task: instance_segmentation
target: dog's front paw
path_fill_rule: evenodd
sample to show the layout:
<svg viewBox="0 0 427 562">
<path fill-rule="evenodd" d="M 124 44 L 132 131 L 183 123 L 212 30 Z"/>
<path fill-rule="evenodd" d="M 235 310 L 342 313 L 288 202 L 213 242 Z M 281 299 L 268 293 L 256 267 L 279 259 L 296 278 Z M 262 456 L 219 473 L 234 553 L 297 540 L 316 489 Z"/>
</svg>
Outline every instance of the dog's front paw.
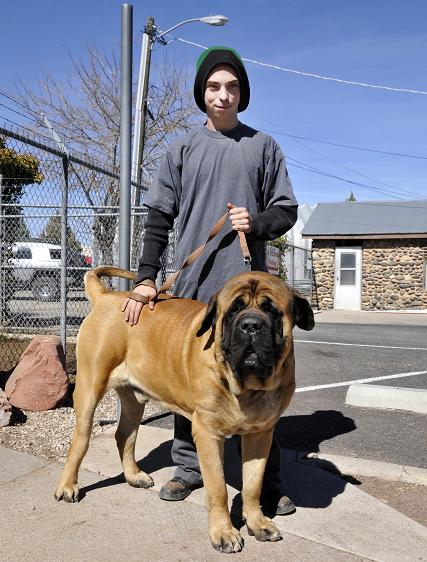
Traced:
<svg viewBox="0 0 427 562">
<path fill-rule="evenodd" d="M 79 488 L 77 484 L 72 484 L 62 485 L 60 484 L 56 490 L 54 496 L 57 501 L 63 500 L 68 503 L 74 503 L 79 501 Z"/>
<path fill-rule="evenodd" d="M 283 538 L 279 530 L 273 521 L 267 517 L 264 516 L 256 518 L 254 521 L 246 521 L 247 526 L 248 534 L 255 537 L 258 541 L 265 542 L 269 541 L 272 542 L 280 541 Z"/>
<path fill-rule="evenodd" d="M 138 488 L 149 488 L 155 485 L 152 477 L 142 471 L 135 474 L 127 475 L 126 473 L 125 476 L 126 480 L 130 486 Z"/>
<path fill-rule="evenodd" d="M 232 553 L 239 552 L 242 550 L 244 542 L 238 530 L 233 527 L 228 528 L 230 529 L 223 529 L 210 532 L 210 537 L 212 545 L 215 549 L 223 553 Z"/>
</svg>

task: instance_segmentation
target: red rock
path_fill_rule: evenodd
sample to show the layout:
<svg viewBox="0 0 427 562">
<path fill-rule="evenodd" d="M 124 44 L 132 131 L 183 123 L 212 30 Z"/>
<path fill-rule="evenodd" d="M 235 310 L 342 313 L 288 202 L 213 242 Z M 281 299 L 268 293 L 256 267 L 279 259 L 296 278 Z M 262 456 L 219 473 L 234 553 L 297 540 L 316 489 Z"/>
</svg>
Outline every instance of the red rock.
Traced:
<svg viewBox="0 0 427 562">
<path fill-rule="evenodd" d="M 65 360 L 62 345 L 59 337 L 47 335 L 34 337 L 22 355 L 18 364 L 6 384 L 5 391 L 8 399 L 13 406 L 23 409 L 36 411 L 52 409 L 64 398 L 68 389 L 68 381 L 65 370 Z"/>
<path fill-rule="evenodd" d="M 0 427 L 3 427 L 9 425 L 12 412 L 12 408 L 10 403 L 7 398 L 6 394 L 0 388 Z"/>
</svg>

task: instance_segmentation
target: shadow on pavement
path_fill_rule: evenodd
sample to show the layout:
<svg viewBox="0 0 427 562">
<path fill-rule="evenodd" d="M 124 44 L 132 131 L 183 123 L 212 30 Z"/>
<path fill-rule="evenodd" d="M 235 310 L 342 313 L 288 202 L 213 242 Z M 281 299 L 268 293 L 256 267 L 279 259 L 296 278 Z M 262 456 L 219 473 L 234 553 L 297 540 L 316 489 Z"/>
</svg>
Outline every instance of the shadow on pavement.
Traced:
<svg viewBox="0 0 427 562">
<path fill-rule="evenodd" d="M 343 492 L 347 483 L 360 484 L 358 480 L 341 473 L 336 466 L 327 461 L 317 462 L 307 458 L 306 453 L 318 452 L 321 443 L 338 435 L 353 431 L 356 427 L 354 420 L 335 410 L 317 411 L 310 415 L 292 416 L 281 418 L 276 426 L 275 435 L 281 447 L 283 463 L 283 491 L 294 503 L 296 507 L 315 508 L 325 508 L 331 504 L 334 498 Z M 239 452 L 239 436 L 225 440 L 224 469 L 227 484 L 238 490 L 242 489 L 241 460 Z M 160 444 L 138 463 L 141 469 L 149 474 L 166 467 L 173 465 L 170 453 L 172 440 Z M 115 477 L 106 479 L 82 489 L 81 498 L 88 491 L 124 482 L 123 473 Z M 241 514 L 241 493 L 234 497 L 231 512 L 236 526 L 242 525 Z"/>
<path fill-rule="evenodd" d="M 170 453 L 172 445 L 172 440 L 170 440 L 162 443 L 156 448 L 149 452 L 147 456 L 140 460 L 136 461 L 141 470 L 149 474 L 168 466 L 173 466 L 173 464 Z M 79 494 L 79 502 L 89 492 L 96 489 L 117 485 L 125 482 L 124 473 L 117 474 L 118 475 L 104 479 L 85 487 L 81 488 Z M 116 455 L 119 455 L 118 450 Z"/>
<path fill-rule="evenodd" d="M 125 483 L 124 473 L 121 473 L 116 476 L 107 478 L 103 480 L 84 487 L 80 488 L 79 493 L 79 502 L 86 496 L 86 494 L 94 490 L 104 488 L 115 485 Z"/>
<path fill-rule="evenodd" d="M 349 433 L 357 428 L 353 419 L 342 414 L 342 412 L 334 410 L 319 410 L 310 415 L 285 416 L 281 418 L 276 426 L 275 434 L 282 448 L 290 449 L 307 452 L 318 452 L 320 444 L 324 441 L 331 439 L 339 435 Z"/>
</svg>

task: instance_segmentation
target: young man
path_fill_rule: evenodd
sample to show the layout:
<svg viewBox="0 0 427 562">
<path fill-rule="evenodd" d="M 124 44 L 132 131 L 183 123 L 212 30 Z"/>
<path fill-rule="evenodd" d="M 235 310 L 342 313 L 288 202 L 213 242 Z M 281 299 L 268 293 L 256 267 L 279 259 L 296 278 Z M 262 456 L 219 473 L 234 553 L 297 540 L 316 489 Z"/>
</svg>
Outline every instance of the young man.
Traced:
<svg viewBox="0 0 427 562">
<path fill-rule="evenodd" d="M 196 105 L 208 116 L 205 125 L 180 138 L 170 146 L 144 202 L 149 209 L 145 229 L 143 254 L 140 260 L 134 291 L 144 296 L 153 297 L 156 291 L 155 279 L 160 267 L 160 258 L 168 242 L 168 233 L 177 217 L 178 236 L 176 258 L 178 267 L 192 251 L 204 242 L 212 227 L 228 206 L 230 220 L 216 238 L 209 243 L 203 255 L 190 267 L 181 272 L 174 286 L 174 293 L 179 296 L 206 301 L 233 275 L 246 270 L 238 238 L 238 230 L 246 234 L 252 260 L 251 269 L 267 271 L 264 241 L 274 239 L 288 231 L 296 221 L 297 207 L 281 150 L 272 138 L 239 122 L 237 114 L 247 108 L 250 96 L 249 82 L 243 62 L 235 50 L 225 47 L 213 47 L 204 51 L 197 61 L 194 94 Z M 203 485 L 195 447 L 191 434 L 191 421 L 176 414 L 172 457 L 177 467 L 174 478 L 162 487 L 159 496 L 165 500 L 183 500 L 194 489 Z M 278 515 L 290 513 L 295 509 L 292 503 L 281 491 L 281 456 L 279 444 L 274 440 L 265 473 L 262 500 L 264 506 L 273 507 Z M 132 325 L 137 323 L 142 307 L 141 303 L 129 299 L 124 303 L 125 320 Z M 148 306 L 153 309 L 155 304 L 151 301 Z"/>
</svg>

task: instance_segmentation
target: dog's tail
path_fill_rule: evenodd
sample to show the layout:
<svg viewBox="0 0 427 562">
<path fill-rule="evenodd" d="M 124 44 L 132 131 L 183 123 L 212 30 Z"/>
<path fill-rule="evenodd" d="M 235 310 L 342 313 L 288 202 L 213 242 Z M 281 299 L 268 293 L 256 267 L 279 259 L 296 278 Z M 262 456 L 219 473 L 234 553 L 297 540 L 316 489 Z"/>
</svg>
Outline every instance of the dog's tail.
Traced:
<svg viewBox="0 0 427 562">
<path fill-rule="evenodd" d="M 94 305 L 98 299 L 100 295 L 110 292 L 110 290 L 101 282 L 100 278 L 104 276 L 111 277 L 119 277 L 131 280 L 135 280 L 136 274 L 123 269 L 110 266 L 99 266 L 87 272 L 84 277 L 85 293 L 91 304 Z"/>
</svg>

